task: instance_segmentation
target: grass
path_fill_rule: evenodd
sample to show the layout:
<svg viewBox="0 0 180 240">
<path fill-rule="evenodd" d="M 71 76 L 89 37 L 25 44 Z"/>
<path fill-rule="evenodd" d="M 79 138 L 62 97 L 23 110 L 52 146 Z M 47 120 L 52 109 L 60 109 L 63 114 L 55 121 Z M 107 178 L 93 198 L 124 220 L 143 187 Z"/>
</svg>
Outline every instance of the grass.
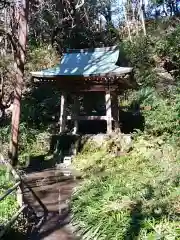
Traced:
<svg viewBox="0 0 180 240">
<path fill-rule="evenodd" d="M 89 147 L 85 146 L 84 150 L 77 156 L 74 162 L 75 168 L 79 170 L 84 178 L 83 182 L 75 191 L 72 198 L 72 202 L 73 222 L 76 226 L 83 239 L 94 239 L 101 240 L 110 239 L 114 240 L 129 239 L 178 239 L 180 236 L 179 226 L 180 214 L 180 206 L 179 201 L 180 189 L 179 184 L 180 176 L 179 172 L 180 164 L 179 125 L 178 126 L 179 108 L 178 94 L 173 93 L 170 99 L 165 100 L 163 96 L 158 95 L 155 90 L 146 89 L 131 94 L 129 101 L 138 101 L 144 108 L 143 114 L 146 120 L 145 129 L 144 133 L 138 132 L 134 134 L 132 146 L 130 150 L 126 155 L 119 157 L 115 157 L 112 144 L 110 141 L 100 148 L 96 148 L 93 144 Z M 150 105 L 150 109 L 145 107 Z M 118 142 L 120 138 L 116 137 Z"/>
<path fill-rule="evenodd" d="M 74 216 L 74 222 L 77 223 L 83 233 L 83 239 L 147 239 L 175 239 L 178 235 L 179 220 L 180 208 L 178 197 L 180 192 L 179 183 L 179 167 L 180 151 L 164 143 L 161 138 L 153 138 L 153 142 L 149 141 L 149 136 L 144 137 L 138 136 L 134 142 L 134 148 L 127 156 L 121 157 L 113 157 L 109 154 L 98 151 L 95 153 L 87 153 L 82 156 L 77 158 L 76 166 L 84 173 L 85 181 L 75 192 L 72 201 L 72 208 Z M 84 161 L 80 168 L 81 158 Z"/>
<path fill-rule="evenodd" d="M 124 48 L 125 56 L 134 68 L 135 76 L 142 89 L 130 93 L 126 103 L 121 102 L 121 106 L 128 105 L 135 101 L 141 105 L 145 119 L 145 132 L 135 134 L 131 149 L 125 156 L 115 157 L 116 148 L 120 143 L 119 139 L 115 139 L 99 149 L 92 144 L 88 144 L 78 156 L 74 163 L 75 167 L 80 170 L 84 178 L 82 185 L 75 190 L 72 200 L 73 221 L 82 234 L 83 239 L 110 239 L 114 240 L 129 239 L 176 239 L 180 238 L 179 223 L 180 208 L 179 201 L 179 177 L 180 143 L 179 139 L 180 133 L 180 97 L 178 85 L 179 75 L 171 82 L 160 86 L 161 96 L 157 91 L 160 81 L 154 70 L 164 57 L 171 60 L 179 70 L 179 51 L 178 38 L 180 31 L 166 23 L 161 24 L 167 24 L 168 34 L 160 27 L 160 23 L 154 25 L 154 29 L 148 30 L 148 36 L 133 39 L 133 43 L 124 42 L 119 44 Z M 48 150 L 49 127 L 52 123 L 51 117 L 59 119 L 56 115 L 59 108 L 58 90 L 48 88 L 48 92 L 39 87 L 26 92 L 23 97 L 20 131 L 19 157 L 20 165 L 25 164 L 29 156 L 44 155 Z M 36 48 L 29 48 L 26 69 L 27 76 L 30 70 L 52 67 L 58 60 L 55 51 L 46 47 L 41 46 Z M 15 195 L 11 194 L 5 201 L 0 203 L 0 223 L 8 220 L 17 209 Z M 0 128 L 1 152 L 6 155 L 8 147 L 10 128 L 7 121 L 6 126 Z M 1 168 L 0 173 L 0 195 L 14 183 L 6 180 L 5 169 Z"/>
<path fill-rule="evenodd" d="M 9 195 L 2 201 L 0 203 L 0 225 L 6 223 L 12 216 L 16 211 L 18 209 L 18 205 L 16 200 L 16 196 L 15 192 L 14 192 Z M 4 167 L 0 167 L 0 196 L 2 196 L 4 192 L 6 192 L 8 189 L 9 188 L 13 186 L 14 184 L 13 180 L 11 180 L 7 179 L 7 175 L 6 170 Z"/>
</svg>

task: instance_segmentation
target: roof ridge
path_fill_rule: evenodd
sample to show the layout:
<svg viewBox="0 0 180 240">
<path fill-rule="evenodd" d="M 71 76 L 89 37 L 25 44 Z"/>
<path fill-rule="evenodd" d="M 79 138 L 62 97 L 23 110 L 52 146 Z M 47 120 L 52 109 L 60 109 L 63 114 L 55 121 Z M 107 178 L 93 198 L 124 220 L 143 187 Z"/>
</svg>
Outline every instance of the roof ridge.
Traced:
<svg viewBox="0 0 180 240">
<path fill-rule="evenodd" d="M 116 45 L 112 45 L 114 46 L 104 47 L 92 48 L 76 49 L 69 49 L 67 48 L 65 52 L 66 53 L 77 53 L 92 52 L 102 52 L 100 51 L 105 52 L 116 50 L 118 49 L 118 46 Z"/>
</svg>

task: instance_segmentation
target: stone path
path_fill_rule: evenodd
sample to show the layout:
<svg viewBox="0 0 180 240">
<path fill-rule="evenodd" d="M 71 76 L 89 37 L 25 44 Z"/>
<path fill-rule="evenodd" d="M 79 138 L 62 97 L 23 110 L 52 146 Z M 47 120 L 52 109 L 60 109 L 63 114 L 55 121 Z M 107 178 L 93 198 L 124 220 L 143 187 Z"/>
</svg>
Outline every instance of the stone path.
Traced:
<svg viewBox="0 0 180 240">
<path fill-rule="evenodd" d="M 79 238 L 74 236 L 72 232 L 72 228 L 70 225 L 70 216 L 69 201 L 74 187 L 76 186 L 77 182 L 72 176 L 64 176 L 63 169 L 58 169 L 54 167 L 34 172 L 27 173 L 23 179 L 24 179 L 25 186 L 23 190 L 24 200 L 35 213 L 38 218 L 37 224 L 33 230 L 29 235 L 28 239 L 39 240 L 74 240 Z"/>
</svg>

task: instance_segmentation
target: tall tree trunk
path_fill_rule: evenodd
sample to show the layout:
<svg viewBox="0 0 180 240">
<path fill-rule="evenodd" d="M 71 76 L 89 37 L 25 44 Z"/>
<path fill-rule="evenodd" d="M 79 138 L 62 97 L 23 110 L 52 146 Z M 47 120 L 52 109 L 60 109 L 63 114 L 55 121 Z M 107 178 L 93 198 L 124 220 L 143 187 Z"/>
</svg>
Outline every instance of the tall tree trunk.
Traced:
<svg viewBox="0 0 180 240">
<path fill-rule="evenodd" d="M 176 12 L 176 16 L 179 16 L 179 9 L 178 4 L 178 0 L 175 0 L 175 6 Z"/>
<path fill-rule="evenodd" d="M 163 0 L 163 12 L 165 15 L 165 16 L 169 15 L 167 13 L 167 8 L 165 0 Z"/>
<path fill-rule="evenodd" d="M 6 33 L 7 31 L 7 6 L 4 10 L 4 27 Z M 7 54 L 7 42 L 8 44 L 7 40 L 7 36 L 5 34 L 5 41 L 4 45 L 5 43 L 4 47 L 5 55 Z"/>
<path fill-rule="evenodd" d="M 16 72 L 16 80 L 14 88 L 14 98 L 12 115 L 11 130 L 11 135 L 9 152 L 9 156 L 13 165 L 16 165 L 18 161 L 18 144 L 19 128 L 20 118 L 21 98 L 23 85 L 24 75 L 25 56 L 26 54 L 27 35 L 28 19 L 29 1 L 27 0 L 14 0 L 13 13 L 12 26 L 12 36 L 14 43 L 13 45 L 14 49 L 15 70 Z"/>
<path fill-rule="evenodd" d="M 140 11 L 141 15 L 141 18 L 143 31 L 145 36 L 146 36 L 146 32 L 145 19 L 144 20 L 145 16 L 145 8 L 144 1 L 143 0 L 139 1 L 141 2 L 140 6 L 141 10 L 140 9 L 141 13 Z"/>
<path fill-rule="evenodd" d="M 123 4 L 123 8 L 124 12 L 125 21 L 127 28 L 129 40 L 132 42 L 131 32 L 129 24 L 128 15 L 126 9 L 125 4 Z"/>
<path fill-rule="evenodd" d="M 173 10 L 174 15 L 176 15 L 176 4 L 175 0 L 172 0 L 171 2 L 172 8 L 172 12 Z"/>
</svg>

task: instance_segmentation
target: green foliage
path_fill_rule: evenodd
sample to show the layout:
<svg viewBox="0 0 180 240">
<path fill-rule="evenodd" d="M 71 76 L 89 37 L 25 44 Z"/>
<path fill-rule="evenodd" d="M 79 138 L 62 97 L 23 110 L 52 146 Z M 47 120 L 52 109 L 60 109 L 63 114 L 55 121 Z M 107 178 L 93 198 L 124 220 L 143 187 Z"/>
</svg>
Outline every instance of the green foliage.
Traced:
<svg viewBox="0 0 180 240">
<path fill-rule="evenodd" d="M 47 152 L 49 146 L 48 142 L 50 124 L 57 122 L 57 116 L 59 113 L 59 91 L 54 88 L 50 88 L 46 86 L 37 87 L 32 85 L 30 81 L 29 75 L 30 71 L 40 70 L 40 69 L 54 66 L 55 64 L 59 62 L 59 57 L 55 50 L 50 46 L 42 44 L 38 46 L 29 45 L 28 52 L 26 68 L 26 81 L 22 99 L 21 108 L 20 138 L 19 141 L 19 158 L 21 163 L 25 163 L 26 159 L 31 155 L 39 155 Z M 9 119 L 4 119 L 6 120 L 1 122 L 0 133 L 0 150 L 6 157 L 8 154 L 8 147 L 10 135 L 10 123 Z M 5 91 L 6 89 L 6 81 L 5 83 Z"/>
<path fill-rule="evenodd" d="M 180 35 L 180 26 L 177 26 L 177 27 L 166 34 L 166 36 L 161 37 L 161 41 L 157 42 L 156 47 L 156 51 L 160 56 L 165 58 L 169 60 L 174 66 L 174 68 L 176 71 L 176 76 L 180 77 L 180 60 L 179 62 L 180 56 L 180 45 L 179 41 Z"/>
<path fill-rule="evenodd" d="M 27 162 L 30 156 L 36 156 L 40 155 L 47 154 L 47 153 L 49 149 L 49 142 L 50 134 L 48 133 L 48 129 L 46 130 L 38 129 L 30 127 L 26 124 L 21 122 L 20 126 L 20 130 L 19 149 L 19 164 L 22 165 L 27 164 Z M 4 127 L 0 129 L 1 137 L 1 147 L 0 152 L 4 154 L 4 157 L 8 155 L 9 140 L 10 132 L 10 127 L 8 126 L 9 127 Z"/>
<path fill-rule="evenodd" d="M 81 186 L 76 189 L 72 201 L 73 221 L 80 229 L 81 234 L 83 235 L 82 239 L 155 239 L 156 236 L 160 239 L 176 239 L 178 236 L 178 221 L 179 205 L 178 200 L 179 190 L 179 173 L 178 173 L 180 154 L 180 148 L 172 145 L 165 142 L 162 137 L 154 137 L 144 134 L 135 136 L 133 149 L 127 156 L 121 157 L 113 157 L 112 154 L 102 151 L 86 153 L 78 157 L 75 164 L 87 178 Z"/>
<path fill-rule="evenodd" d="M 166 60 L 168 64 L 165 68 L 166 71 L 172 71 L 171 75 L 178 81 L 180 76 L 180 46 L 179 42 L 180 32 L 180 26 L 175 24 L 172 27 L 171 21 L 161 22 L 160 20 L 155 26 L 154 28 L 152 23 L 147 29 L 147 36 L 143 36 L 141 35 L 134 38 L 132 42 L 125 40 L 120 44 L 120 50 L 122 57 L 122 63 L 125 62 L 133 67 L 134 67 L 134 71 L 137 82 L 144 86 L 157 86 L 157 83 L 162 80 L 157 73 L 156 69 L 164 67 L 164 63 Z M 170 83 L 172 84 L 172 80 Z"/>
<path fill-rule="evenodd" d="M 0 203 L 0 225 L 4 223 L 9 220 L 16 211 L 18 207 L 17 201 L 16 200 L 16 196 L 14 192 L 12 193 L 2 201 Z M 0 167 L 0 196 L 9 188 L 13 186 L 14 182 L 13 181 L 8 179 L 7 176 L 7 169 L 3 168 L 5 167 Z"/>
<path fill-rule="evenodd" d="M 178 88 L 172 89 L 164 94 L 158 93 L 155 88 L 145 87 L 137 91 L 129 92 L 128 97 L 125 102 L 121 101 L 121 104 L 128 107 L 134 103 L 139 103 L 145 118 L 145 129 L 144 133 L 138 132 L 134 135 L 132 149 L 127 155 L 119 157 L 115 157 L 112 152 L 108 151 L 111 141 L 106 144 L 107 148 L 95 149 L 93 148 L 79 154 L 74 163 L 75 167 L 79 170 L 85 179 L 82 185 L 76 189 L 72 199 L 73 223 L 79 228 L 82 235 L 82 239 L 148 239 L 178 239 L 179 203 L 178 198 L 180 189 L 179 188 L 180 147 L 179 142 L 179 121 L 180 117 L 179 92 Z M 119 144 L 119 137 L 116 142 Z"/>
<path fill-rule="evenodd" d="M 49 136 L 50 138 L 48 131 L 42 131 L 37 129 L 29 128 L 22 124 L 21 125 L 21 137 L 19 142 L 20 146 L 19 158 L 20 164 L 27 164 L 27 160 L 28 160 L 30 156 L 36 156 L 43 155 L 47 154 L 47 153 L 49 149 Z"/>
<path fill-rule="evenodd" d="M 116 157 L 112 154 L 112 144 L 120 144 L 118 138 L 116 143 L 109 141 L 106 147 L 101 148 L 91 144 L 86 144 L 84 148 L 75 161 L 76 168 L 80 170 L 85 178 L 84 182 L 74 195 L 72 201 L 72 209 L 74 216 L 74 222 L 80 226 L 85 239 L 175 239 L 179 236 L 177 231 L 178 225 L 179 204 L 178 200 L 179 184 L 179 177 L 178 172 L 180 155 L 179 144 L 180 95 L 178 88 L 174 89 L 168 84 L 165 92 L 157 90 L 157 84 L 160 78 L 155 71 L 164 58 L 170 60 L 176 67 L 176 82 L 178 82 L 179 60 L 179 27 L 173 28 L 162 34 L 156 26 L 146 37 L 140 36 L 134 39 L 132 43 L 125 41 L 120 45 L 121 53 L 124 52 L 124 57 L 134 69 L 136 79 L 141 85 L 140 90 L 131 92 L 126 100 L 126 104 L 130 106 L 135 102 L 139 103 L 145 118 L 145 132 L 135 134 L 132 149 L 126 156 Z M 47 153 L 49 146 L 50 126 L 58 121 L 59 105 L 59 95 L 58 90 L 42 87 L 36 88 L 28 85 L 23 95 L 21 121 L 20 127 L 19 158 L 21 163 L 25 163 L 29 156 L 35 156 Z M 54 49 L 49 46 L 40 44 L 35 46 L 32 40 L 28 52 L 26 75 L 31 71 L 54 66 L 59 61 L 59 57 Z M 64 46 L 79 45 L 74 39 L 82 39 L 80 46 L 89 45 L 93 46 L 100 44 L 101 38 L 105 39 L 106 31 L 98 40 L 90 32 L 72 32 Z M 16 208 L 15 196 L 11 195 L 7 200 L 0 204 L 0 222 L 8 219 Z M 1 147 L 0 151 L 7 153 L 10 129 L 7 121 L 7 125 L 0 128 Z M 0 181 L 1 193 L 13 183 L 6 181 L 4 169 L 0 174 Z M 108 39 L 112 38 L 111 34 L 117 35 L 108 30 Z M 5 69 L 6 62 L 1 64 L 1 68 Z M 91 38 L 93 41 L 84 41 Z"/>
<path fill-rule="evenodd" d="M 124 61 L 130 64 L 134 69 L 135 77 L 139 84 L 147 85 L 149 86 L 153 86 L 155 82 L 157 77 L 155 73 L 154 72 L 155 63 L 153 58 L 152 57 L 153 51 L 151 38 L 140 36 L 142 37 L 137 37 L 132 43 L 128 41 L 124 41 L 120 46 L 120 52 L 122 51 L 121 49 L 123 49 L 124 55 Z"/>
<path fill-rule="evenodd" d="M 144 43 L 142 53 L 137 60 L 136 45 L 140 44 L 136 42 L 134 52 L 132 48 L 133 44 L 125 43 L 131 57 L 131 61 L 135 66 L 136 75 L 142 84 L 139 90 L 133 91 L 129 91 L 125 100 L 121 99 L 121 106 L 133 108 L 134 102 L 140 105 L 141 112 L 145 118 L 145 128 L 144 132 L 138 132 L 133 135 L 133 139 L 132 149 L 125 156 L 115 157 L 112 151 L 108 151 L 112 141 L 108 141 L 105 148 L 96 148 L 90 146 L 86 146 L 87 151 L 80 153 L 76 158 L 74 164 L 84 177 L 84 182 L 75 190 L 71 203 L 73 215 L 73 222 L 83 239 L 112 239 L 116 240 L 127 239 L 179 239 L 179 211 L 180 207 L 178 198 L 180 190 L 179 185 L 180 149 L 179 141 L 180 133 L 180 126 L 179 122 L 180 116 L 180 94 L 178 86 L 172 87 L 170 83 L 163 91 L 153 87 L 158 79 L 152 84 L 151 77 L 152 63 L 146 57 L 149 53 Z M 145 65 L 149 69 L 147 74 L 142 70 Z M 119 137 L 114 145 L 120 144 Z"/>
<path fill-rule="evenodd" d="M 145 119 L 145 131 L 150 134 L 155 135 L 162 135 L 167 134 L 172 136 L 173 135 L 179 135 L 180 131 L 179 121 L 180 117 L 180 96 L 178 88 L 177 88 L 173 91 L 166 92 L 166 97 L 163 95 L 159 93 L 153 88 L 148 87 L 146 88 L 142 88 L 138 91 L 135 91 L 130 94 L 129 93 L 129 98 L 126 104 L 133 102 L 138 102 L 143 110 L 142 113 L 144 115 Z"/>
<path fill-rule="evenodd" d="M 33 87 L 31 88 L 31 92 L 26 94 L 22 102 L 21 119 L 21 121 L 27 124 L 31 127 L 34 127 L 40 129 L 47 127 L 49 123 L 54 122 L 56 121 L 59 113 L 59 107 L 60 97 L 58 89 L 54 87 L 44 86 L 43 85 L 38 87 Z"/>
<path fill-rule="evenodd" d="M 28 72 L 33 71 L 40 70 L 44 68 L 49 68 L 54 66 L 59 63 L 59 56 L 55 50 L 55 49 L 51 47 L 51 45 L 40 44 L 39 46 L 30 45 L 29 50 L 28 48 L 27 58 L 26 71 Z"/>
<path fill-rule="evenodd" d="M 8 71 L 11 66 L 12 68 L 12 65 L 11 65 L 13 61 L 13 59 L 11 55 L 6 55 L 8 56 L 4 56 L 4 57 L 0 59 L 0 67 L 1 71 Z"/>
</svg>

